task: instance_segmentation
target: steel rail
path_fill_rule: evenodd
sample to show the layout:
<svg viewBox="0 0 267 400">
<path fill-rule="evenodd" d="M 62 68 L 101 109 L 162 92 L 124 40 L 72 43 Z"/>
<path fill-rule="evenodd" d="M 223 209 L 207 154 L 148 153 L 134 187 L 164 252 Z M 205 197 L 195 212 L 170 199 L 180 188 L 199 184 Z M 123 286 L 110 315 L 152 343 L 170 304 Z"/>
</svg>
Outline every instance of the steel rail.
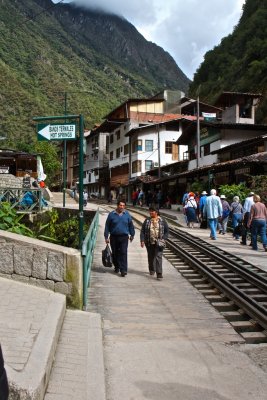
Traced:
<svg viewBox="0 0 267 400">
<path fill-rule="evenodd" d="M 191 265 L 197 270 L 202 272 L 215 286 L 228 296 L 230 300 L 232 300 L 252 318 L 256 320 L 261 326 L 267 329 L 267 309 L 264 307 L 225 278 L 212 269 L 207 266 L 200 260 L 185 250 L 179 245 L 168 239 L 167 244 L 169 248 L 176 252 Z"/>
<path fill-rule="evenodd" d="M 235 256 L 236 261 L 232 259 L 229 261 L 228 257 L 233 257 L 231 253 L 229 253 L 224 250 L 219 249 L 211 245 L 200 239 L 195 239 L 195 237 L 191 235 L 189 236 L 171 228 L 170 227 L 170 232 L 175 236 L 186 242 L 212 258 L 215 261 L 221 263 L 229 269 L 240 274 L 243 278 L 247 279 L 251 283 L 255 285 L 259 288 L 267 293 L 267 277 L 260 275 L 256 272 L 250 270 L 246 267 L 239 264 L 236 260 L 238 260 L 241 262 L 245 262 L 245 261 Z M 253 268 L 257 268 L 252 264 L 246 262 L 246 264 Z M 222 254 L 218 253 L 224 253 Z"/>
</svg>

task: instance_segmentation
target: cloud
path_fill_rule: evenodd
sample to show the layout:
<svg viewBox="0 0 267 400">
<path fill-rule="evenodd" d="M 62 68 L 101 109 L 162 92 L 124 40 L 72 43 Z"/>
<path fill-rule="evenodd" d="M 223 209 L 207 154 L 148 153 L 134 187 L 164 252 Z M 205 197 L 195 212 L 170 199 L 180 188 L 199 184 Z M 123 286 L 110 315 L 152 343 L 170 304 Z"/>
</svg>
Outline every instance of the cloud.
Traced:
<svg viewBox="0 0 267 400">
<path fill-rule="evenodd" d="M 177 64 L 188 77 L 192 79 L 194 73 L 202 61 L 205 53 L 216 45 L 220 43 L 221 39 L 231 33 L 234 26 L 238 23 L 245 0 L 145 0 L 72 0 L 75 4 L 85 6 L 91 8 L 96 8 L 122 16 L 132 23 L 146 39 L 155 43 L 162 47 L 171 54 Z"/>
</svg>

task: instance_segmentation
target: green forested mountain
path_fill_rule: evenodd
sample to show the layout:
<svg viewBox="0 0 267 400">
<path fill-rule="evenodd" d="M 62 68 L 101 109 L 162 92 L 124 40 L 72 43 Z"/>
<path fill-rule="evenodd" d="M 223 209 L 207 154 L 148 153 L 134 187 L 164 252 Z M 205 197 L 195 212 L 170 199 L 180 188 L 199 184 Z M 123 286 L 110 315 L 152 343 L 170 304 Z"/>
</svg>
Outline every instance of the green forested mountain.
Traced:
<svg viewBox="0 0 267 400">
<path fill-rule="evenodd" d="M 0 136 L 7 135 L 9 140 L 4 143 L 5 147 L 30 149 L 36 141 L 36 134 L 32 120 L 32 116 L 63 115 L 66 104 L 68 114 L 84 114 L 87 129 L 100 121 L 105 115 L 122 102 L 129 98 L 153 95 L 165 88 L 187 90 L 189 81 L 169 54 L 156 45 L 145 40 L 129 22 L 116 16 L 80 9 L 69 4 L 55 4 L 50 0 L 0 0 Z"/>
<path fill-rule="evenodd" d="M 243 8 L 243 13 L 239 22 L 232 34 L 223 39 L 219 45 L 205 54 L 204 60 L 195 74 L 190 89 L 191 96 L 195 95 L 200 88 L 200 100 L 212 103 L 222 91 L 236 91 L 262 93 L 264 97 L 257 111 L 257 122 L 263 122 L 267 123 L 267 0 L 247 0 Z"/>
</svg>

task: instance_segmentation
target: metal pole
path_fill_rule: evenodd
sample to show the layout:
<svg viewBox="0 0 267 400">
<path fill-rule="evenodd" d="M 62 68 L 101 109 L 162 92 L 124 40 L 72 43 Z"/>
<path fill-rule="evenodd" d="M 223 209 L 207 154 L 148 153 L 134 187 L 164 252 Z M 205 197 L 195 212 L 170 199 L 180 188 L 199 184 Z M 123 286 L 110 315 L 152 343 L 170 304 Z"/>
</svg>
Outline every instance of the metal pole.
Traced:
<svg viewBox="0 0 267 400">
<path fill-rule="evenodd" d="M 82 115 L 80 115 L 79 118 L 79 248 L 82 249 L 83 237 L 84 216 L 83 209 L 83 151 L 84 129 L 84 120 Z"/>
<path fill-rule="evenodd" d="M 197 142 L 196 148 L 197 146 L 196 150 L 197 168 L 201 167 L 200 166 L 200 121 L 199 116 L 200 118 L 199 111 L 199 95 L 197 98 L 197 139 L 196 144 Z"/>
<path fill-rule="evenodd" d="M 64 140 L 63 153 L 63 208 L 65 208 L 66 200 L 66 169 L 67 165 L 66 161 L 67 145 L 66 140 Z M 64 97 L 64 114 L 67 115 L 67 92 L 65 92 Z M 66 120 L 65 121 L 66 123 Z"/>
<path fill-rule="evenodd" d="M 158 142 L 158 178 L 161 178 L 161 165 L 160 150 L 160 132 L 159 123 L 157 126 Z"/>
</svg>

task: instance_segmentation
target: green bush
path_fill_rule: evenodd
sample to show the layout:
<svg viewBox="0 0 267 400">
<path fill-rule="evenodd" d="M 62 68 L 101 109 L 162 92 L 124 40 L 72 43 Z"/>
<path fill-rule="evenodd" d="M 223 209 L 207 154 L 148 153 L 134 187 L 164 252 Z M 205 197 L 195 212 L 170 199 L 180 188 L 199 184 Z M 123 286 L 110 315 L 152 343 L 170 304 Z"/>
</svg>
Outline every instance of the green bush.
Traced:
<svg viewBox="0 0 267 400">
<path fill-rule="evenodd" d="M 10 232 L 19 234 L 31 237 L 35 236 L 34 235 L 31 229 L 30 229 L 24 224 L 20 222 L 26 214 L 17 214 L 15 210 L 14 210 L 9 202 L 1 202 L 0 205 L 0 229 Z"/>
<path fill-rule="evenodd" d="M 241 202 L 246 198 L 248 193 L 249 193 L 250 189 L 248 189 L 246 185 L 243 183 L 237 185 L 236 184 L 230 185 L 223 185 L 219 186 L 219 191 L 220 195 L 223 194 L 225 195 L 227 200 L 230 202 L 232 202 L 234 196 L 239 196 L 240 202 Z"/>
</svg>

